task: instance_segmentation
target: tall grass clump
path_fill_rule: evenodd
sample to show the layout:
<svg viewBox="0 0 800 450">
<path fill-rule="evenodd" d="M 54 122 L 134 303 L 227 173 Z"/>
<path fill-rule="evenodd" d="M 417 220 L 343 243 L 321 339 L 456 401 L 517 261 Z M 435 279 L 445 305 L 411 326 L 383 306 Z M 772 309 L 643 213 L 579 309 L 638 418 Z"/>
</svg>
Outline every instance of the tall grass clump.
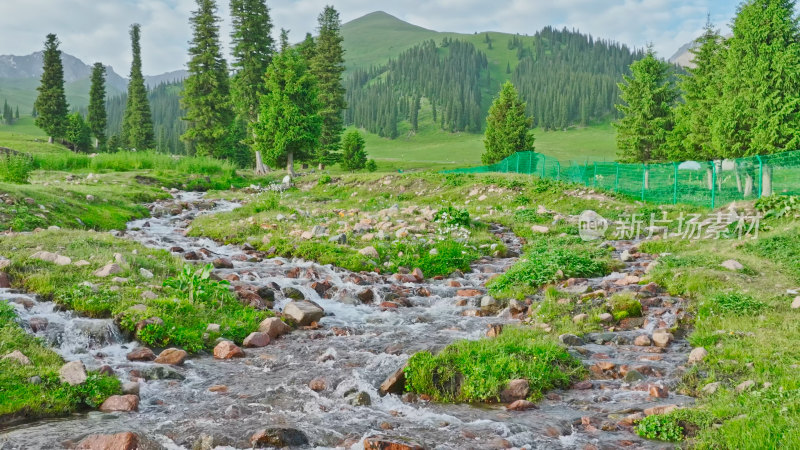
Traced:
<svg viewBox="0 0 800 450">
<path fill-rule="evenodd" d="M 87 154 L 78 154 L 70 152 L 64 152 L 62 153 L 40 154 L 34 154 L 34 165 L 36 169 L 55 171 L 70 171 L 88 168 L 91 160 Z"/>
<path fill-rule="evenodd" d="M 0 153 L 0 181 L 23 184 L 28 182 L 29 176 L 34 169 L 33 161 L 31 157 L 23 154 L 5 153 Z"/>
</svg>

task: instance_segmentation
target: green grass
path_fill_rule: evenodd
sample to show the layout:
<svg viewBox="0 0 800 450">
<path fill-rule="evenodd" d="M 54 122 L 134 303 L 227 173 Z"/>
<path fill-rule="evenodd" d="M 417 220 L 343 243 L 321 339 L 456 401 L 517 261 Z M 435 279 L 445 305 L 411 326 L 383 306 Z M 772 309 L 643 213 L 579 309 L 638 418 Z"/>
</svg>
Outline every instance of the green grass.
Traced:
<svg viewBox="0 0 800 450">
<path fill-rule="evenodd" d="M 609 303 L 613 317 L 618 321 L 631 317 L 642 317 L 642 306 L 638 299 L 635 298 L 635 294 L 631 292 L 616 293 L 609 299 Z"/>
<path fill-rule="evenodd" d="M 764 448 L 800 448 L 800 436 L 795 432 L 800 423 L 800 375 L 794 366 L 800 358 L 800 351 L 795 344 L 800 337 L 800 312 L 788 308 L 794 297 L 786 294 L 787 289 L 796 289 L 800 282 L 793 256 L 800 233 L 800 225 L 787 219 L 777 220 L 767 220 L 759 239 L 749 242 L 734 240 L 700 240 L 689 245 L 681 241 L 657 241 L 642 245 L 643 252 L 668 252 L 673 254 L 661 258 L 648 278 L 666 287 L 672 294 L 692 297 L 696 317 L 689 341 L 694 346 L 702 346 L 711 353 L 702 363 L 692 366 L 684 377 L 682 391 L 700 396 L 693 412 L 710 416 L 715 425 L 699 424 L 690 442 L 697 448 L 749 449 Z M 734 259 L 751 269 L 738 272 L 729 271 L 719 266 L 720 261 Z M 721 382 L 721 387 L 713 395 L 701 395 L 700 390 L 710 382 Z M 757 382 L 752 390 L 738 393 L 733 389 L 747 379 Z M 647 429 L 658 422 L 662 419 L 648 419 Z"/>
<path fill-rule="evenodd" d="M 13 261 L 8 270 L 14 285 L 43 296 L 87 316 L 96 317 L 116 317 L 124 330 L 134 331 L 139 321 L 153 317 L 162 318 L 164 325 L 149 325 L 136 336 L 145 344 L 157 347 L 177 346 L 193 352 L 212 347 L 216 335 L 204 336 L 209 323 L 221 324 L 222 336 L 240 342 L 251 332 L 256 330 L 263 319 L 271 315 L 270 311 L 258 311 L 243 305 L 230 293 L 223 295 L 218 303 L 210 304 L 189 301 L 187 294 L 168 289 L 152 289 L 150 285 L 159 285 L 169 277 L 177 276 L 183 266 L 181 261 L 164 250 L 152 250 L 133 242 L 113 237 L 105 233 L 60 230 L 8 237 L 0 241 L 0 253 Z M 72 258 L 73 262 L 83 259 L 91 263 L 87 267 L 61 266 L 29 258 L 38 250 L 50 251 Z M 123 256 L 122 272 L 107 278 L 94 277 L 92 273 L 114 259 L 115 252 Z M 143 268 L 155 274 L 154 280 L 144 279 L 138 271 Z M 147 290 L 154 290 L 158 298 L 144 300 L 141 294 Z M 97 291 L 79 285 L 85 280 L 97 285 Z M 115 283 L 110 280 L 114 277 L 127 278 L 125 283 Z M 130 307 L 140 304 L 147 306 L 143 312 Z M 112 291 L 111 286 L 117 286 L 118 291 Z"/>
<path fill-rule="evenodd" d="M 13 307 L 4 302 L 0 302 L 0 355 L 5 355 L 16 350 L 21 352 L 30 359 L 31 365 L 26 366 L 10 360 L 0 360 L 0 427 L 12 422 L 67 415 L 72 412 L 97 407 L 109 396 L 120 392 L 120 382 L 115 378 L 90 372 L 86 382 L 78 387 L 59 382 L 58 371 L 64 363 L 60 356 L 48 348 L 44 342 L 31 336 L 16 324 Z M 29 379 L 36 376 L 40 377 L 41 383 L 37 384 L 29 383 Z"/>
<path fill-rule="evenodd" d="M 406 389 L 411 392 L 430 395 L 435 401 L 456 402 L 490 402 L 499 401 L 499 394 L 510 380 L 522 378 L 528 380 L 530 388 L 529 399 L 537 401 L 547 390 L 567 386 L 582 374 L 582 366 L 550 337 L 530 329 L 507 328 L 497 338 L 455 342 L 434 356 L 429 352 L 420 352 L 411 357 L 405 370 L 406 378 Z"/>
</svg>

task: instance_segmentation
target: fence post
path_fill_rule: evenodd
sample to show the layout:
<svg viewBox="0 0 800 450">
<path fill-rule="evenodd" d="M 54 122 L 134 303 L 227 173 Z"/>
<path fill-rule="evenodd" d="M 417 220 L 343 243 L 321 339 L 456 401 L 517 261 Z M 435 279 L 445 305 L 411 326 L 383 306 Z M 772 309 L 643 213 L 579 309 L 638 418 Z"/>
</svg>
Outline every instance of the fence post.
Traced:
<svg viewBox="0 0 800 450">
<path fill-rule="evenodd" d="M 559 181 L 560 179 L 560 161 L 556 160 L 557 173 L 556 180 Z"/>
<path fill-rule="evenodd" d="M 585 162 L 583 174 L 583 177 L 585 181 L 585 185 L 588 187 L 589 186 L 588 171 L 588 158 Z"/>
<path fill-rule="evenodd" d="M 532 173 L 533 169 L 533 163 L 535 154 L 531 152 L 529 152 L 528 155 L 528 168 L 527 173 L 530 174 Z"/>
<path fill-rule="evenodd" d="M 519 163 L 520 159 L 519 157 L 519 153 L 515 153 L 516 164 L 516 168 L 515 172 L 518 173 L 519 173 Z"/>
<path fill-rule="evenodd" d="M 763 161 L 760 155 L 756 155 L 757 160 L 758 158 L 759 166 L 759 171 L 758 184 L 759 182 L 758 198 L 761 198 L 763 193 Z"/>
<path fill-rule="evenodd" d="M 647 171 L 647 166 L 645 162 L 641 165 L 643 166 L 643 170 L 641 188 L 641 201 L 645 201 L 645 194 Z"/>
<path fill-rule="evenodd" d="M 619 190 L 619 184 L 620 166 L 618 162 L 616 162 L 615 165 L 615 187 L 614 189 L 618 194 Z"/>
<path fill-rule="evenodd" d="M 593 183 L 592 181 L 592 183 L 595 188 L 597 185 L 597 162 L 595 162 L 593 163 L 594 167 Z"/>
<path fill-rule="evenodd" d="M 673 162 L 674 168 L 674 185 L 673 200 L 673 204 L 677 204 L 678 190 L 678 166 L 677 162 Z"/>
<path fill-rule="evenodd" d="M 715 207 L 716 199 L 717 177 L 716 165 L 712 161 L 711 165 L 712 169 L 712 179 L 711 202 L 711 208 L 714 209 Z"/>
</svg>

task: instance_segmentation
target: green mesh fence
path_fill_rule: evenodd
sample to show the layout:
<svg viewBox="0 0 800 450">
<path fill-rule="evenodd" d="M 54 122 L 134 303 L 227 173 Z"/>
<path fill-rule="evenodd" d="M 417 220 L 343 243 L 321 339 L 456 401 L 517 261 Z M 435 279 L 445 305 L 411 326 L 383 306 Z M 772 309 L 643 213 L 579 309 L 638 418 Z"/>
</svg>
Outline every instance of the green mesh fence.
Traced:
<svg viewBox="0 0 800 450">
<path fill-rule="evenodd" d="M 443 171 L 446 173 L 487 173 L 494 172 L 527 174 L 544 178 L 582 184 L 588 187 L 619 193 L 647 202 L 663 204 L 675 204 L 680 203 L 714 207 L 739 200 L 750 200 L 774 194 L 800 195 L 800 151 L 770 155 L 717 161 L 688 161 L 680 163 L 646 164 L 626 164 L 610 162 L 578 163 L 573 161 L 564 163 L 536 152 L 519 152 L 497 163 L 491 165 Z"/>
</svg>

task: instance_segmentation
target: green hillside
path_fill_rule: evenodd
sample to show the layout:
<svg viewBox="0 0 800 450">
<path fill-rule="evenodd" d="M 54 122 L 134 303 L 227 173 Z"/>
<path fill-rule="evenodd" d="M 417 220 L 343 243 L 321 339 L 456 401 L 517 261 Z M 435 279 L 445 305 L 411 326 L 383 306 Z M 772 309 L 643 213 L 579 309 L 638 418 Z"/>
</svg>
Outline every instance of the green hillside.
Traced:
<svg viewBox="0 0 800 450">
<path fill-rule="evenodd" d="M 0 102 L 7 100 L 10 105 L 14 108 L 19 105 L 21 115 L 30 115 L 33 105 L 37 95 L 37 88 L 40 82 L 38 79 L 31 78 L 25 79 L 16 79 L 0 78 Z M 71 109 L 78 110 L 87 106 L 89 101 L 89 95 L 90 79 L 84 79 L 64 84 L 68 103 Z M 111 86 L 106 86 L 109 96 L 120 94 L 121 92 Z"/>
</svg>

